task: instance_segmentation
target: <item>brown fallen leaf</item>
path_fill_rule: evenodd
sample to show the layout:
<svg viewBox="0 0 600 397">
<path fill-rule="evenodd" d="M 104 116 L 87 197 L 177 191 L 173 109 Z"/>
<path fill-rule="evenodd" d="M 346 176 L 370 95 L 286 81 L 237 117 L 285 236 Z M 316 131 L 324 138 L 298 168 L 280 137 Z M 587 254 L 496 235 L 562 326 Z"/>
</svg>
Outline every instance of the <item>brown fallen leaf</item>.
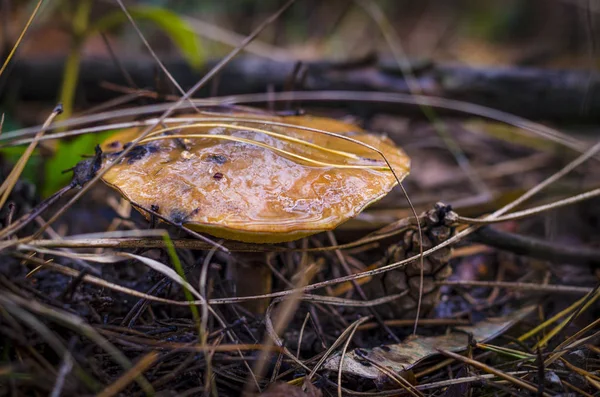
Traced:
<svg viewBox="0 0 600 397">
<path fill-rule="evenodd" d="M 387 377 L 379 368 L 385 368 L 391 372 L 398 373 L 409 370 L 421 361 L 433 355 L 438 354 L 438 350 L 443 350 L 455 352 L 465 350 L 468 344 L 469 334 L 473 335 L 473 339 L 479 342 L 488 341 L 498 336 L 531 313 L 535 309 L 536 305 L 530 305 L 503 317 L 489 318 L 474 325 L 455 327 L 456 331 L 445 335 L 428 337 L 417 336 L 408 338 L 399 344 L 381 346 L 370 349 L 359 348 L 347 353 L 344 358 L 342 370 L 344 374 L 373 380 L 378 384 L 386 383 Z M 334 371 L 339 369 L 341 355 L 338 353 L 330 358 L 324 365 L 325 368 Z"/>
</svg>

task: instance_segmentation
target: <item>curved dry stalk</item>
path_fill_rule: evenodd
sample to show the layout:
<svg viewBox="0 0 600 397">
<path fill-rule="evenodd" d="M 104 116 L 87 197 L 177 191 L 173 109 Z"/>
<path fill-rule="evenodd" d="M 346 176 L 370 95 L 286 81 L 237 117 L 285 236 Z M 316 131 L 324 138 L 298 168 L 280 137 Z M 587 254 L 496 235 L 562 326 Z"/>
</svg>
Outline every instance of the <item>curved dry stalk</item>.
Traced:
<svg viewBox="0 0 600 397">
<path fill-rule="evenodd" d="M 344 140 L 359 145 L 372 151 L 377 153 L 383 160 L 386 163 L 387 167 L 392 173 L 398 184 L 400 184 L 403 190 L 404 190 L 401 183 L 402 179 L 398 177 L 394 168 L 389 161 L 383 152 L 373 146 L 360 141 L 353 138 L 336 133 L 331 132 L 324 130 L 316 129 L 308 127 L 296 126 L 292 127 L 303 130 L 316 132 L 322 134 Z M 289 123 L 269 122 L 260 121 L 264 124 L 274 125 L 278 125 L 284 127 L 290 127 Z M 137 144 L 141 141 L 140 136 L 132 142 L 132 146 Z M 413 207 L 414 216 L 418 217 L 416 213 Z M 409 199 L 409 204 L 412 208 L 412 205 Z M 170 135 L 170 137 L 175 137 L 175 135 Z M 153 128 L 157 125 L 155 125 L 150 128 Z"/>
<path fill-rule="evenodd" d="M 180 94 L 185 95 L 185 90 L 184 90 L 162 62 L 153 49 L 139 28 L 137 24 L 125 6 L 122 0 L 115 0 L 118 4 L 121 9 L 140 38 L 142 42 L 158 65 L 163 72 L 179 92 Z M 188 96 L 188 101 L 191 106 L 200 114 L 200 111 L 193 103 Z"/>
<path fill-rule="evenodd" d="M 311 313 L 308 311 L 303 322 L 302 326 L 301 326 L 297 344 L 296 358 L 300 359 L 300 352 L 302 345 L 303 338 L 304 332 L 310 318 Z"/>
<path fill-rule="evenodd" d="M 190 128 L 203 127 L 224 128 L 245 131 L 251 131 L 275 137 L 284 140 L 296 143 L 322 151 L 335 154 L 356 160 L 360 160 L 361 158 L 355 154 L 328 148 L 321 146 L 305 140 L 289 136 L 264 129 L 245 126 L 232 124 L 211 122 L 195 122 L 191 124 L 178 125 L 157 130 L 149 134 L 148 137 L 155 136 L 168 131 L 177 130 L 181 130 Z M 248 122 L 243 118 L 226 120 L 233 122 Z M 259 120 L 250 120 L 249 122 L 259 123 Z M 290 128 L 291 124 L 284 126 Z M 260 123 L 264 125 L 269 123 Z"/>
<path fill-rule="evenodd" d="M 477 368 L 494 375 L 504 379 L 517 386 L 528 390 L 533 393 L 538 393 L 538 389 L 529 383 L 522 380 L 502 371 L 484 364 L 480 362 L 460 355 L 449 351 L 443 350 L 438 350 L 441 354 Z M 549 394 L 544 392 L 540 394 L 544 397 L 551 397 Z"/>
<path fill-rule="evenodd" d="M 137 363 L 114 382 L 99 393 L 98 392 L 97 397 L 111 397 L 119 393 L 126 387 L 136 378 L 153 365 L 157 360 L 159 356 L 157 352 L 153 351 L 148 353 L 136 362 Z"/>
<path fill-rule="evenodd" d="M 236 142 L 240 142 L 264 148 L 280 154 L 285 157 L 289 157 L 300 160 L 305 162 L 324 167 L 330 167 L 344 169 L 358 169 L 389 170 L 389 167 L 368 165 L 358 165 L 336 164 L 323 162 L 305 157 L 261 142 L 245 138 L 225 135 L 201 134 L 175 134 L 171 135 L 146 138 L 139 143 L 141 144 L 154 141 L 181 138 L 179 139 L 191 138 L 218 139 Z"/>
<path fill-rule="evenodd" d="M 470 239 L 471 241 L 504 250 L 538 259 L 546 260 L 554 262 L 567 262 L 576 265 L 582 265 L 586 266 L 595 263 L 600 263 L 600 250 L 585 246 L 557 244 L 551 241 L 537 237 L 523 235 L 504 231 L 488 226 L 483 226 L 473 233 Z"/>
<path fill-rule="evenodd" d="M 600 188 L 598 188 L 550 203 L 534 207 L 492 219 L 471 218 L 459 216 L 457 219 L 461 223 L 478 225 L 498 223 L 523 219 L 531 216 L 538 215 L 544 212 L 575 204 L 595 197 L 600 196 Z"/>
<path fill-rule="evenodd" d="M 504 112 L 483 106 L 461 101 L 438 97 L 414 95 L 397 93 L 348 91 L 291 91 L 265 94 L 252 94 L 236 95 L 197 100 L 193 100 L 196 105 L 209 106 L 232 105 L 236 103 L 261 103 L 269 101 L 283 102 L 296 101 L 372 102 L 418 105 L 426 103 L 433 107 L 456 111 L 498 121 L 548 139 L 579 152 L 584 152 L 588 146 L 583 142 L 544 125 Z M 87 123 L 102 123 L 108 120 L 123 117 L 138 117 L 144 114 L 148 114 L 167 111 L 174 105 L 167 103 L 165 104 L 149 105 L 118 110 L 82 117 L 74 118 L 56 123 L 54 129 L 63 129 Z M 0 137 L 0 142 L 18 138 L 39 132 L 40 127 L 30 127 L 14 131 L 3 133 Z M 155 120 L 153 128 L 166 119 Z"/>
<path fill-rule="evenodd" d="M 600 290 L 597 285 L 596 288 L 583 298 L 582 302 L 576 306 L 576 310 L 571 314 L 565 318 L 562 322 L 555 327 L 546 334 L 536 343 L 535 348 L 543 347 L 547 345 L 549 341 L 562 331 L 564 329 L 585 310 L 589 309 L 590 306 L 600 299 Z"/>
<path fill-rule="evenodd" d="M 2 75 L 16 51 L 33 22 L 40 8 L 44 1 L 45 0 L 38 0 L 36 5 L 25 26 L 21 32 L 15 44 L 8 55 L 0 69 L 0 77 Z"/>
<path fill-rule="evenodd" d="M 165 304 L 180 306 L 188 306 L 191 304 L 199 306 L 204 306 L 203 300 L 186 301 L 188 300 L 180 301 L 163 298 L 152 295 L 128 288 L 105 280 L 99 277 L 88 275 L 84 275 L 82 281 L 142 299 Z M 343 298 L 329 296 L 305 294 L 301 295 L 299 299 L 310 302 L 336 306 L 359 307 L 371 307 L 385 304 L 404 297 L 408 292 L 408 290 L 398 294 L 390 295 L 368 301 L 347 299 Z M 34 263 L 40 268 L 46 268 L 68 276 L 76 278 L 80 276 L 82 272 L 53 262 L 48 262 L 37 258 L 28 256 L 21 254 L 14 254 L 14 256 L 28 262 Z M 208 305 L 222 305 L 272 297 L 278 293 L 254 296 L 231 298 L 214 298 L 207 301 Z"/>
<path fill-rule="evenodd" d="M 91 326 L 78 317 L 72 314 L 59 309 L 47 306 L 39 302 L 25 299 L 10 292 L 5 291 L 0 297 L 0 303 L 5 304 L 13 303 L 26 308 L 30 311 L 42 316 L 46 317 L 81 334 L 91 340 L 110 355 L 120 366 L 126 370 L 132 367 L 131 363 L 124 354 L 103 337 Z M 153 388 L 143 375 L 140 375 L 135 379 L 142 389 L 149 395 L 154 394 Z"/>
<path fill-rule="evenodd" d="M 310 92 L 296 91 L 289 91 L 267 94 L 247 94 L 210 98 L 204 103 L 215 105 L 246 103 L 261 103 L 269 101 L 336 101 L 361 102 L 401 103 L 415 105 L 424 105 L 474 115 L 508 124 L 565 146 L 582 153 L 587 149 L 588 144 L 551 128 L 505 112 L 472 103 L 431 96 L 381 92 L 331 91 L 314 91 Z"/>
<path fill-rule="evenodd" d="M 199 337 L 201 346 L 206 346 L 208 342 L 208 322 L 209 312 L 208 293 L 206 285 L 208 270 L 212 258 L 216 251 L 216 246 L 210 250 L 204 259 L 199 280 L 199 291 L 204 298 L 204 301 L 201 307 L 201 319 L 199 333 Z M 206 367 L 204 384 L 206 388 L 205 391 L 208 395 L 209 387 L 213 387 L 213 382 L 211 381 L 213 373 L 212 368 L 212 357 L 213 353 L 211 351 L 205 355 Z"/>
<path fill-rule="evenodd" d="M 62 340 L 51 331 L 44 323 L 34 316 L 28 311 L 13 302 L 9 299 L 0 302 L 0 306 L 27 325 L 38 334 L 59 357 L 62 356 L 65 361 L 70 361 L 76 368 L 75 374 L 87 385 L 98 384 L 98 380 L 93 377 L 84 371 L 79 364 L 74 358 L 68 348 L 63 344 Z"/>
<path fill-rule="evenodd" d="M 584 287 L 563 285 L 537 284 L 533 283 L 513 282 L 491 281 L 447 281 L 439 281 L 435 282 L 436 285 L 459 286 L 471 286 L 497 288 L 504 288 L 516 290 L 524 290 L 534 292 L 552 293 L 561 294 L 567 293 L 568 294 L 583 295 L 591 292 L 593 288 Z"/>
<path fill-rule="evenodd" d="M 26 164 L 32 154 L 40 139 L 45 133 L 50 125 L 59 114 L 62 113 L 62 105 L 57 105 L 45 121 L 40 131 L 36 135 L 33 140 L 21 156 L 8 176 L 4 181 L 0 187 L 0 194 L 3 194 L 0 198 L 0 208 L 3 207 L 17 181 L 25 167 Z"/>
<path fill-rule="evenodd" d="M 287 326 L 299 305 L 301 292 L 297 292 L 288 299 L 276 299 L 269 305 L 265 314 L 265 325 L 267 332 L 263 346 L 270 347 L 275 345 L 283 349 L 283 352 L 295 362 L 308 370 L 308 368 L 285 347 L 279 335 Z M 314 275 L 318 267 L 314 262 L 305 269 L 300 270 L 298 279 L 296 285 L 300 287 L 294 289 L 300 291 L 303 286 L 307 284 Z M 260 354 L 252 372 L 255 381 L 260 378 L 265 370 L 270 351 L 265 348 Z M 273 308 L 283 300 L 283 304 L 278 311 L 278 316 L 274 325 L 271 317 Z M 244 389 L 246 394 L 250 392 L 252 388 L 251 383 L 247 379 Z"/>
<path fill-rule="evenodd" d="M 338 375 L 337 379 L 338 383 L 337 385 L 338 397 L 342 397 L 342 378 L 343 362 L 349 345 L 355 333 L 358 329 L 360 325 L 357 321 L 351 325 L 351 331 L 342 349 L 340 359 L 338 371 Z M 328 356 L 327 352 L 324 357 Z"/>
<path fill-rule="evenodd" d="M 340 335 L 332 345 L 322 356 L 319 360 L 315 366 L 307 376 L 305 381 L 310 381 L 312 378 L 327 359 L 341 344 L 346 338 L 355 333 L 356 328 L 365 322 L 371 319 L 371 316 L 366 316 L 358 319 L 348 326 Z"/>
</svg>

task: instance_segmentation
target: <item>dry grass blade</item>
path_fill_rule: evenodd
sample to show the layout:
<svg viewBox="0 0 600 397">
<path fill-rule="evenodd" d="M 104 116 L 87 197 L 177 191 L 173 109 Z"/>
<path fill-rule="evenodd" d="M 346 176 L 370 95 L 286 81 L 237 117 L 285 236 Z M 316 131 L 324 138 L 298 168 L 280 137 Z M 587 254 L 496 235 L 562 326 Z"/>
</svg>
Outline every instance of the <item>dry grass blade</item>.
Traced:
<svg viewBox="0 0 600 397">
<path fill-rule="evenodd" d="M 477 368 L 506 380 L 517 386 L 528 390 L 533 393 L 538 393 L 538 388 L 534 386 L 529 383 L 517 378 L 502 371 L 491 367 L 475 360 L 465 357 L 455 353 L 443 350 L 438 350 L 441 354 Z M 549 397 L 552 396 L 545 392 L 540 396 Z"/>
<path fill-rule="evenodd" d="M 160 129 L 149 134 L 147 139 L 149 138 L 169 131 L 200 127 L 222 128 L 245 131 L 251 131 L 256 132 L 292 142 L 326 152 L 357 160 L 361 159 L 355 154 L 324 147 L 314 144 L 311 142 L 271 131 L 266 129 L 256 128 L 227 123 L 207 122 L 195 122 L 192 124 L 178 125 L 171 127 Z M 235 119 L 226 119 L 226 121 L 237 122 L 259 123 L 263 124 L 274 125 L 267 120 L 256 120 L 240 118 Z M 287 128 L 296 128 L 304 130 L 309 127 L 295 126 L 292 124 L 282 123 L 278 123 Z"/>
<path fill-rule="evenodd" d="M 262 103 L 270 101 L 284 102 L 295 101 L 362 102 L 373 102 L 397 104 L 409 104 L 414 105 L 427 104 L 433 107 L 455 111 L 501 122 L 510 125 L 534 135 L 546 138 L 578 152 L 582 153 L 590 147 L 584 142 L 541 124 L 504 112 L 483 106 L 461 101 L 438 97 L 414 95 L 397 93 L 354 91 L 290 91 L 265 94 L 254 94 L 236 95 L 198 100 L 194 100 L 194 104 L 208 106 L 231 105 L 237 103 Z M 101 123 L 123 117 L 139 116 L 145 114 L 168 111 L 174 105 L 167 103 L 118 110 L 57 122 L 55 128 L 68 128 L 87 123 Z M 39 127 L 32 127 L 6 133 L 0 136 L 0 141 L 9 141 L 29 135 L 33 135 L 39 131 Z M 152 125 L 151 130 L 169 118 L 152 119 L 151 124 L 139 124 L 135 123 L 132 125 Z M 177 107 L 181 108 L 182 103 Z"/>
<path fill-rule="evenodd" d="M 83 276 L 82 281 L 118 292 L 139 298 L 161 303 L 179 306 L 188 306 L 190 302 L 172 300 L 151 295 L 109 282 L 101 278 L 87 274 Z M 15 257 L 22 259 L 22 264 L 30 263 L 35 264 L 37 269 L 48 269 L 75 278 L 81 277 L 82 273 L 74 269 L 49 261 L 44 261 L 37 258 L 19 254 L 14 254 Z M 194 304 L 201 305 L 202 301 L 194 301 Z"/>
<path fill-rule="evenodd" d="M 214 254 L 216 252 L 216 248 L 212 248 L 206 256 L 203 262 L 199 283 L 199 291 L 204 298 L 204 302 L 201 308 L 201 320 L 199 334 L 200 341 L 202 346 L 206 346 L 208 343 L 208 338 L 209 330 L 208 328 L 209 310 L 207 282 L 208 269 Z M 205 376 L 205 391 L 208 395 L 209 388 L 212 388 L 213 394 L 217 394 L 216 385 L 213 384 L 212 357 L 213 353 L 210 352 L 205 356 L 207 368 Z"/>
<path fill-rule="evenodd" d="M 342 397 L 342 377 L 343 361 L 350 343 L 355 333 L 359 328 L 364 321 L 358 322 L 363 319 L 361 319 L 350 326 L 351 331 L 343 347 L 341 352 L 340 363 L 338 371 L 337 384 L 338 397 Z"/>
<path fill-rule="evenodd" d="M 528 339 L 537 334 L 563 317 L 573 312 L 585 302 L 586 298 L 587 297 L 583 297 L 565 309 L 564 309 L 545 321 L 534 328 L 530 330 L 518 338 L 519 341 L 522 342 Z M 586 295 L 589 297 L 591 292 Z"/>
<path fill-rule="evenodd" d="M 173 269 L 155 260 L 138 255 L 127 253 L 122 253 L 119 255 L 138 260 L 145 265 L 168 277 L 172 280 L 184 287 L 186 291 L 195 297 L 197 301 L 187 299 L 186 304 L 191 306 L 195 309 L 195 305 L 201 305 L 207 309 L 224 329 L 227 329 L 227 324 L 215 310 L 210 307 L 206 300 L 198 291 Z M 218 346 L 207 347 L 206 345 L 202 344 L 202 348 L 205 354 L 211 354 L 216 350 Z M 230 331 L 226 331 L 226 334 L 232 342 L 236 342 L 236 339 Z M 238 354 L 243 360 L 243 355 L 240 349 L 236 349 Z M 201 324 L 199 324 L 201 334 Z"/>
<path fill-rule="evenodd" d="M 600 318 L 596 319 L 596 320 L 569 337 L 567 338 L 560 344 L 555 348 L 555 351 L 559 351 L 565 347 L 573 343 L 580 338 L 585 334 L 590 331 L 594 329 L 600 325 Z"/>
<path fill-rule="evenodd" d="M 587 295 L 581 303 L 571 315 L 565 318 L 562 322 L 549 332 L 536 344 L 535 348 L 546 346 L 551 339 L 564 329 L 576 318 L 583 312 L 591 307 L 600 297 L 600 289 L 596 288 Z"/>
<path fill-rule="evenodd" d="M 282 346 L 279 336 L 288 325 L 300 303 L 301 288 L 307 284 L 316 273 L 319 267 L 317 264 L 313 263 L 301 270 L 297 278 L 296 287 L 297 293 L 286 299 L 274 315 L 276 321 L 270 326 L 272 327 L 266 336 L 263 345 L 267 348 L 261 352 L 253 369 L 253 380 L 249 379 L 246 383 L 245 388 L 246 393 L 251 392 L 254 379 L 258 379 L 262 377 L 266 367 L 268 358 L 270 354 L 269 348 L 274 344 L 278 346 Z M 270 314 L 274 305 L 280 301 L 273 301 L 270 306 L 266 316 Z M 267 321 L 271 324 L 270 315 Z"/>
<path fill-rule="evenodd" d="M 575 204 L 596 197 L 600 195 L 600 188 L 598 188 L 567 198 L 543 205 L 516 212 L 493 219 L 488 219 L 472 218 L 459 216 L 458 221 L 467 224 L 488 224 L 499 223 L 523 219 L 531 216 L 538 215 L 544 212 L 557 209 L 566 206 Z"/>
<path fill-rule="evenodd" d="M 415 387 L 419 390 L 424 390 L 439 389 L 454 385 L 465 383 L 470 383 L 479 381 L 483 379 L 493 379 L 498 377 L 493 374 L 485 374 L 481 375 L 466 377 L 462 377 L 443 381 L 421 384 Z M 515 371 L 513 372 L 507 372 L 507 374 L 513 376 L 526 375 L 531 373 L 531 371 Z"/>
<path fill-rule="evenodd" d="M 323 162 L 305 157 L 261 142 L 249 139 L 239 137 L 224 135 L 202 134 L 174 134 L 172 135 L 146 138 L 140 143 L 144 143 L 153 141 L 179 138 L 183 139 L 188 138 L 217 139 L 246 143 L 247 144 L 262 147 L 277 153 L 285 157 L 291 158 L 299 160 L 322 167 L 326 167 L 355 169 L 391 170 L 390 166 L 355 165 L 339 164 L 334 164 Z"/>
<path fill-rule="evenodd" d="M 0 301 L 3 305 L 13 303 L 27 309 L 29 311 L 50 319 L 81 334 L 91 340 L 110 355 L 120 366 L 127 370 L 133 366 L 125 355 L 103 337 L 91 326 L 77 316 L 52 307 L 49 307 L 33 300 L 28 300 L 8 292 L 4 292 L 0 297 Z M 149 395 L 154 393 L 153 389 L 149 382 L 141 375 L 135 379 L 145 393 Z"/>
<path fill-rule="evenodd" d="M 199 292 L 190 284 L 179 275 L 176 271 L 169 267 L 153 259 L 149 258 L 139 255 L 128 253 L 121 253 L 120 256 L 137 260 L 156 271 L 164 275 L 179 284 L 185 288 L 197 299 L 203 304 L 205 303 L 205 300 Z"/>
<path fill-rule="evenodd" d="M 185 95 L 185 91 L 183 89 L 177 81 L 160 60 L 160 59 L 152 48 L 147 40 L 141 31 L 133 18 L 125 6 L 122 0 L 116 0 L 116 1 L 145 46 L 150 53 L 152 57 L 156 62 L 168 78 L 171 83 L 176 87 L 180 94 Z M 188 101 L 193 109 L 194 109 L 200 114 L 200 110 L 193 104 L 188 97 Z"/>
<path fill-rule="evenodd" d="M 315 91 L 311 92 L 292 91 L 267 94 L 254 94 L 234 95 L 209 99 L 203 103 L 212 105 L 246 103 L 260 103 L 270 101 L 330 101 L 363 102 L 400 103 L 416 105 L 427 105 L 432 107 L 460 112 L 502 122 L 513 126 L 538 136 L 545 138 L 581 153 L 585 152 L 589 145 L 585 143 L 551 128 L 505 112 L 472 103 L 438 97 L 398 93 L 347 91 Z"/>
<path fill-rule="evenodd" d="M 184 301 L 178 301 L 159 297 L 151 295 L 109 282 L 101 278 L 90 275 L 84 275 L 82 281 L 86 282 L 139 298 L 155 302 L 179 306 L 188 306 L 191 304 L 199 306 L 204 306 L 204 300 Z M 361 307 L 370 307 L 385 304 L 401 298 L 406 295 L 408 291 L 399 294 L 391 295 L 368 301 L 347 299 L 330 296 L 303 294 L 299 299 L 306 301 L 336 306 Z M 30 262 L 38 266 L 36 269 L 46 268 L 74 278 L 80 277 L 81 272 L 49 261 L 43 261 L 37 258 L 19 254 L 13 256 L 24 260 L 24 263 Z M 280 296 L 277 294 L 267 294 L 263 295 L 229 298 L 214 298 L 207 301 L 208 305 L 222 305 Z M 105 263 L 114 263 L 120 259 L 114 260 L 105 260 Z"/>
<path fill-rule="evenodd" d="M 118 379 L 99 393 L 98 392 L 97 397 L 112 397 L 119 393 L 139 376 L 154 364 L 159 357 L 158 353 L 153 351 L 144 356 L 131 368 L 127 371 Z"/>
<path fill-rule="evenodd" d="M 315 366 L 312 370 L 307 376 L 307 379 L 309 382 L 316 373 L 326 361 L 328 357 L 332 355 L 334 351 L 338 348 L 345 339 L 354 334 L 357 327 L 370 320 L 370 317 L 361 317 L 347 327 L 340 335 L 332 345 L 327 350 L 319 360 Z"/>
<path fill-rule="evenodd" d="M 556 285 L 527 283 L 515 282 L 485 281 L 438 281 L 437 285 L 464 286 L 471 286 L 488 287 L 492 288 L 496 287 L 503 288 L 548 293 L 581 295 L 590 293 L 593 288 L 576 286 L 560 285 Z"/>
<path fill-rule="evenodd" d="M 62 357 L 76 366 L 76 370 L 75 374 L 82 380 L 84 384 L 93 389 L 99 382 L 84 371 L 74 359 L 71 353 L 63 343 L 60 338 L 55 335 L 46 325 L 29 312 L 13 302 L 9 299 L 4 299 L 0 304 L 4 308 L 10 313 L 34 330 L 45 340 L 49 347 L 55 351 L 57 355 Z"/>
<path fill-rule="evenodd" d="M 15 44 L 8 55 L 0 69 L 0 77 L 2 75 L 16 51 L 23 39 L 26 33 L 30 27 L 44 1 L 45 0 L 39 0 L 36 5 L 30 17 L 18 38 Z"/>
<path fill-rule="evenodd" d="M 58 105 L 49 116 L 40 130 L 25 151 L 21 156 L 9 175 L 0 187 L 0 194 L 3 194 L 0 198 L 0 208 L 2 208 L 6 202 L 13 188 L 17 182 L 35 148 L 37 145 L 38 141 L 44 134 L 52 122 L 62 111 L 62 107 Z"/>
<path fill-rule="evenodd" d="M 73 368 L 74 360 L 71 354 L 64 354 L 61 365 L 57 375 L 56 381 L 52 390 L 50 397 L 59 397 L 62 392 L 66 377 L 70 372 Z"/>
</svg>

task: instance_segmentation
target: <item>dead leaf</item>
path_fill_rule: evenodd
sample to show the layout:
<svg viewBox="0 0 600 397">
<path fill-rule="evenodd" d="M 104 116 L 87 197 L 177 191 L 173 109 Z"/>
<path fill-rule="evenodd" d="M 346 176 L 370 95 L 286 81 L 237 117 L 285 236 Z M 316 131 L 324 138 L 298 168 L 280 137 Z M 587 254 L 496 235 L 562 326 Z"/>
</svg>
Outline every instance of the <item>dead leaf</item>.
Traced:
<svg viewBox="0 0 600 397">
<path fill-rule="evenodd" d="M 373 380 L 381 384 L 386 382 L 387 376 L 377 368 L 382 367 L 396 373 L 407 371 L 421 361 L 433 355 L 438 354 L 438 349 L 456 352 L 467 349 L 469 334 L 473 334 L 473 339 L 478 342 L 488 341 L 498 336 L 532 312 L 536 306 L 532 305 L 516 311 L 504 317 L 489 318 L 472 326 L 455 327 L 456 331 L 445 335 L 429 337 L 416 336 L 408 338 L 400 344 L 382 346 L 369 349 L 359 348 L 347 353 L 343 361 L 343 373 L 345 374 Z M 340 353 L 331 357 L 323 367 L 333 371 L 338 371 L 340 360 Z"/>
</svg>

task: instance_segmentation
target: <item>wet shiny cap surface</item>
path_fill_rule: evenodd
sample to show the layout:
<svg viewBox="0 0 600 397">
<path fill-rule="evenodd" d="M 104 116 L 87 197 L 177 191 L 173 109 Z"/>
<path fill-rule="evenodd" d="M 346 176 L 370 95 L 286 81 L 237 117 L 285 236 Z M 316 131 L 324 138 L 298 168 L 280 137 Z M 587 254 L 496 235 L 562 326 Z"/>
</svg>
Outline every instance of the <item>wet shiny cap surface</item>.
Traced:
<svg viewBox="0 0 600 397">
<path fill-rule="evenodd" d="M 158 128 L 104 175 L 103 180 L 133 202 L 145 208 L 158 208 L 159 213 L 172 221 L 218 237 L 248 242 L 270 243 L 290 241 L 312 234 L 333 229 L 388 193 L 397 183 L 378 152 L 340 138 L 294 127 L 306 127 L 346 136 L 376 148 L 384 153 L 401 180 L 409 173 L 410 158 L 388 138 L 365 132 L 355 125 L 331 119 L 307 116 L 293 116 L 283 117 L 237 113 L 223 115 L 213 114 L 183 116 Z M 123 130 L 110 138 L 101 146 L 106 153 L 103 166 L 111 164 L 118 153 L 142 132 L 142 128 Z"/>
</svg>

